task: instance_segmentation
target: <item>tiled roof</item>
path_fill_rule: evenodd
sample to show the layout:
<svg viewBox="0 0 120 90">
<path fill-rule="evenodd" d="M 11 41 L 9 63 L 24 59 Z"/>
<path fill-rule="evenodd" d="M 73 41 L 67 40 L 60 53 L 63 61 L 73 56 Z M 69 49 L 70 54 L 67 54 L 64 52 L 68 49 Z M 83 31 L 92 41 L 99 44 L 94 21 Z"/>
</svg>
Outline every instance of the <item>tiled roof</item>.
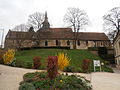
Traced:
<svg viewBox="0 0 120 90">
<path fill-rule="evenodd" d="M 105 33 L 91 32 L 79 32 L 78 37 L 80 40 L 109 40 L 107 36 L 106 37 Z"/>
<path fill-rule="evenodd" d="M 70 28 L 51 28 L 47 30 L 39 30 L 38 33 L 37 33 L 40 39 L 71 39 L 73 36 L 72 29 Z"/>
<path fill-rule="evenodd" d="M 16 36 L 20 36 L 22 38 L 31 39 L 34 34 L 35 38 L 39 37 L 38 38 L 39 40 L 48 39 L 67 39 L 71 40 L 74 39 L 74 34 L 71 28 L 51 28 L 47 30 L 39 30 L 35 33 L 29 32 L 22 32 L 14 31 L 10 31 L 7 33 L 11 36 L 9 38 L 15 39 L 13 38 L 19 38 Z M 105 33 L 91 32 L 79 32 L 78 35 L 78 39 L 81 40 L 109 40 L 107 36 L 106 37 Z"/>
</svg>

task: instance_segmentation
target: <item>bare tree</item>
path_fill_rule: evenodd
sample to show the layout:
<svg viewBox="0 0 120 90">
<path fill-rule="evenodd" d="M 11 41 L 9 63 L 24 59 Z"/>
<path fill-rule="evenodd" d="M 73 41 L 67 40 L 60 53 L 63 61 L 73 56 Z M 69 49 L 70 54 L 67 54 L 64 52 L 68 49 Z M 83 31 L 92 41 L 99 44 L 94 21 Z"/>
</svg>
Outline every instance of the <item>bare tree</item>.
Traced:
<svg viewBox="0 0 120 90">
<path fill-rule="evenodd" d="M 73 28 L 74 34 L 74 49 L 76 49 L 76 42 L 78 37 L 78 33 L 80 30 L 81 29 L 85 28 L 86 24 L 87 26 L 89 22 L 88 17 L 88 16 L 84 10 L 80 10 L 79 8 L 69 8 L 68 7 L 67 12 L 64 17 L 64 21 L 67 22 L 68 25 Z"/>
<path fill-rule="evenodd" d="M 119 34 L 120 28 L 120 7 L 114 7 L 114 8 L 110 10 L 107 14 L 103 16 L 104 24 L 103 22 L 103 27 L 105 31 L 108 31 L 108 34 L 111 39 L 114 39 L 117 34 L 118 32 Z"/>
<path fill-rule="evenodd" d="M 117 30 L 114 30 L 108 33 L 108 35 L 109 39 L 112 40 L 114 39 L 117 34 Z"/>
<path fill-rule="evenodd" d="M 29 14 L 28 23 L 29 26 L 33 26 L 35 30 L 36 29 L 37 30 L 41 28 L 42 26 L 42 24 L 44 20 L 44 14 L 39 12 L 36 12 L 34 13 L 30 15 Z"/>
<path fill-rule="evenodd" d="M 14 42 L 14 47 L 19 50 L 20 50 L 21 47 L 22 49 L 22 45 L 26 39 L 26 30 L 27 32 L 29 27 L 25 24 L 21 24 L 16 26 L 12 29 L 12 31 L 16 31 L 18 32 L 14 34 L 15 36 L 15 40 L 13 40 Z"/>
<path fill-rule="evenodd" d="M 21 25 L 17 25 L 11 30 L 16 31 L 20 31 L 24 32 L 28 30 L 28 26 L 25 24 L 19 24 Z"/>
</svg>

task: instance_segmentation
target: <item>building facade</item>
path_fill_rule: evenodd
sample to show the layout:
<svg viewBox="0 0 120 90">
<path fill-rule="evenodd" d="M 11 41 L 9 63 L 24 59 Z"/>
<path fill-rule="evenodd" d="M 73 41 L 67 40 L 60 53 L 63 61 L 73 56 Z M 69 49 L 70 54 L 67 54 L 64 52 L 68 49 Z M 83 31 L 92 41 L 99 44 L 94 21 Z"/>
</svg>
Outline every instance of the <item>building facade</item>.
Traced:
<svg viewBox="0 0 120 90">
<path fill-rule="evenodd" d="M 67 47 L 71 49 L 73 49 L 74 39 L 74 33 L 71 28 L 50 28 L 50 25 L 48 21 L 47 14 L 47 12 L 45 15 L 45 19 L 43 23 L 41 24 L 43 24 L 42 28 L 40 28 L 36 33 L 32 27 L 26 32 L 14 31 L 9 30 L 7 36 L 6 34 L 5 43 L 5 48 L 25 48 L 30 47 L 28 48 L 35 47 Z M 76 42 L 76 48 L 79 49 L 88 49 L 88 47 L 110 47 L 111 45 L 111 44 L 108 38 L 105 34 L 106 33 L 89 32 L 78 32 L 78 34 Z"/>
<path fill-rule="evenodd" d="M 114 40 L 114 45 L 115 55 L 116 65 L 119 69 L 120 67 L 120 34 L 118 34 Z"/>
</svg>

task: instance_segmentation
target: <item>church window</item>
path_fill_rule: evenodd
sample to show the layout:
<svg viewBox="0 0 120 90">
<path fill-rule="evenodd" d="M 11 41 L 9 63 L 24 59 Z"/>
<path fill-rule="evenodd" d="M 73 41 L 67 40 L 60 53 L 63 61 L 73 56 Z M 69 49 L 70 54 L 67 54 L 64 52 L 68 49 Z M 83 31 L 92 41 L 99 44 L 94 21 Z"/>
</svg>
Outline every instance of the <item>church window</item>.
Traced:
<svg viewBox="0 0 120 90">
<path fill-rule="evenodd" d="M 57 39 L 56 41 L 56 46 L 58 46 L 58 42 L 59 43 Z"/>
<path fill-rule="evenodd" d="M 48 41 L 45 41 L 45 46 L 48 46 Z"/>
<path fill-rule="evenodd" d="M 102 41 L 101 43 L 101 47 L 103 45 Z"/>
<path fill-rule="evenodd" d="M 68 39 L 67 44 L 68 45 L 70 45 L 70 41 Z"/>
<path fill-rule="evenodd" d="M 77 45 L 80 46 L 80 42 L 81 41 L 77 40 Z"/>
<path fill-rule="evenodd" d="M 88 41 L 86 41 L 86 46 L 88 46 Z"/>
<path fill-rule="evenodd" d="M 96 47 L 96 41 L 94 41 L 94 47 Z"/>
</svg>

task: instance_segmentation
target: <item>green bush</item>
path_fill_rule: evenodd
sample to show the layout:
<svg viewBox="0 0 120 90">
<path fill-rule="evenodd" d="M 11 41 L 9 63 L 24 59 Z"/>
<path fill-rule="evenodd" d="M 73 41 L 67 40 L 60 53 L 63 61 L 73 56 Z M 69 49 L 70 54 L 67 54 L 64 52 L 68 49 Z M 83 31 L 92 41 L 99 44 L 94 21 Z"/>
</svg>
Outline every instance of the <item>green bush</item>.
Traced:
<svg viewBox="0 0 120 90">
<path fill-rule="evenodd" d="M 32 67 L 32 62 L 26 62 L 26 68 L 27 68 L 31 69 Z"/>
<path fill-rule="evenodd" d="M 33 84 L 29 83 L 24 83 L 20 85 L 19 90 L 36 90 Z"/>
<path fill-rule="evenodd" d="M 65 68 L 64 71 L 65 72 L 75 72 L 75 70 L 76 72 L 75 67 L 71 66 L 69 66 Z"/>
<path fill-rule="evenodd" d="M 36 89 L 44 89 L 42 90 L 46 89 L 44 90 L 49 90 L 51 85 L 52 85 L 51 82 L 53 80 L 46 79 L 44 80 L 42 80 L 33 82 L 33 86 L 34 85 Z"/>
<path fill-rule="evenodd" d="M 105 66 L 103 70 L 106 72 L 109 72 L 114 73 L 114 71 L 110 68 Z"/>
<path fill-rule="evenodd" d="M 25 65 L 24 61 L 20 60 L 16 60 L 15 63 L 16 66 L 19 67 L 25 67 Z"/>
<path fill-rule="evenodd" d="M 83 73 L 83 70 L 80 68 L 79 68 L 77 70 L 79 73 Z"/>
<path fill-rule="evenodd" d="M 103 55 L 107 55 L 108 53 L 107 48 L 105 47 L 100 47 L 99 46 L 98 51 L 99 56 Z"/>
</svg>

